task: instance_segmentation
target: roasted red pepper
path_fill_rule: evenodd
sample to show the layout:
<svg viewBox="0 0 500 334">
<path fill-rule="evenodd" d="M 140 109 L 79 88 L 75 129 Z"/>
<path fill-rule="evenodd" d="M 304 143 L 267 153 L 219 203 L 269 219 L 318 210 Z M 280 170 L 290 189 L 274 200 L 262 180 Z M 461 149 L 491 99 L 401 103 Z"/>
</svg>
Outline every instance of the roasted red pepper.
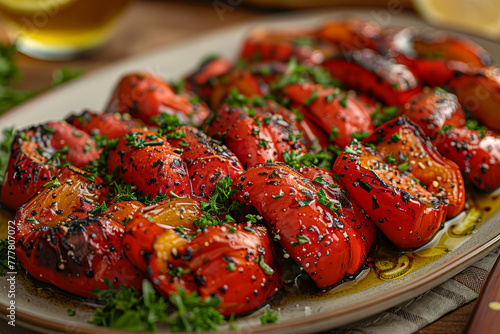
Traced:
<svg viewBox="0 0 500 334">
<path fill-rule="evenodd" d="M 309 32 L 303 29 L 294 31 L 293 30 L 283 31 L 270 31 L 261 29 L 257 29 L 250 34 L 243 43 L 240 57 L 250 62 L 275 60 L 277 61 L 286 62 L 293 57 L 299 62 L 310 64 L 319 64 L 325 59 L 339 53 L 338 48 L 315 37 L 312 31 Z"/>
<path fill-rule="evenodd" d="M 250 228 L 244 225 L 230 224 L 219 226 L 211 226 L 196 234 L 192 234 L 193 228 L 192 223 L 200 214 L 197 202 L 189 198 L 172 199 L 143 210 L 143 214 L 137 214 L 127 226 L 127 232 L 123 240 L 123 245 L 130 260 L 146 273 L 160 293 L 167 297 L 169 293 L 176 293 L 178 287 L 182 287 L 190 293 L 196 290 L 202 298 L 217 296 L 223 301 L 219 307 L 225 316 L 250 312 L 268 301 L 282 285 L 283 278 L 278 260 L 272 246 L 272 242 L 265 228 L 256 226 Z M 173 230 L 174 226 L 183 226 L 185 234 L 191 234 L 191 239 Z"/>
<path fill-rule="evenodd" d="M 116 169 L 126 183 L 136 186 L 138 191 L 153 198 L 158 194 L 168 194 L 172 192 L 178 195 L 191 194 L 191 188 L 187 168 L 180 154 L 183 152 L 169 144 L 167 140 L 159 136 L 157 132 L 138 128 L 130 130 L 125 137 L 121 137 L 115 149 L 109 152 L 108 163 L 108 171 L 111 175 Z M 180 131 L 179 136 L 185 136 L 185 132 Z"/>
<path fill-rule="evenodd" d="M 4 205 L 15 210 L 37 192 L 45 182 L 58 173 L 58 166 L 66 162 L 78 167 L 86 166 L 91 161 L 99 157 L 99 153 L 96 148 L 94 140 L 86 133 L 66 123 L 56 122 L 50 122 L 45 124 L 27 128 L 17 131 L 11 150 L 12 151 L 3 184 L 1 188 L 1 200 Z"/>
<path fill-rule="evenodd" d="M 307 84 L 294 84 L 287 86 L 282 90 L 282 94 L 291 100 L 291 106 L 298 109 L 302 113 L 311 119 L 329 135 L 332 142 L 341 147 L 348 145 L 351 141 L 356 133 L 368 135 L 373 129 L 372 121 L 370 116 L 373 110 L 369 105 L 344 91 L 337 88 L 325 88 L 318 84 L 305 83 Z"/>
<path fill-rule="evenodd" d="M 120 81 L 108 105 L 106 111 L 110 113 L 129 113 L 133 118 L 138 118 L 150 125 L 153 124 L 152 119 L 162 113 L 165 113 L 178 116 L 181 121 L 185 123 L 192 122 L 197 125 L 201 125 L 208 116 L 209 111 L 206 105 L 185 91 L 176 92 L 171 86 L 158 77 L 146 72 L 125 75 Z"/>
<path fill-rule="evenodd" d="M 406 28 L 404 29 L 388 29 L 384 31 L 382 41 L 378 44 L 377 49 L 388 56 L 395 58 L 398 62 L 411 68 L 422 81 L 424 85 L 432 86 L 441 86 L 446 82 L 453 77 L 455 70 L 464 70 L 484 67 L 492 64 L 492 58 L 483 48 L 469 40 L 451 36 L 443 32 L 433 30 L 416 28 Z"/>
<path fill-rule="evenodd" d="M 404 65 L 395 63 L 394 60 L 386 58 L 369 49 L 345 52 L 342 57 L 338 57 L 327 60 L 322 64 L 330 73 L 333 77 L 338 79 L 343 83 L 344 87 L 361 91 L 381 101 L 385 104 L 391 106 L 402 106 L 416 93 L 420 91 L 420 84 L 418 79 L 412 71 Z"/>
<path fill-rule="evenodd" d="M 486 67 L 478 70 L 461 72 L 456 70 L 453 78 L 447 82 L 447 86 L 451 91 L 457 95 L 459 101 L 472 115 L 475 119 L 483 123 L 491 129 L 500 130 L 500 113 L 497 111 L 500 110 L 500 68 L 494 67 Z"/>
<path fill-rule="evenodd" d="M 97 183 L 89 182 L 85 172 L 65 166 L 49 186 L 45 187 L 18 210 L 15 223 L 16 255 L 24 267 L 32 276 L 41 281 L 50 283 L 65 291 L 81 296 L 92 297 L 91 290 L 98 288 L 103 289 L 108 288 L 103 278 L 110 278 L 116 288 L 121 284 L 140 288 L 143 277 L 124 256 L 121 244 L 124 228 L 121 222 L 94 216 L 90 213 L 107 198 L 107 189 L 100 184 L 101 180 L 97 178 Z"/>
<path fill-rule="evenodd" d="M 253 166 L 258 163 L 264 163 L 268 160 L 284 162 L 283 153 L 291 151 L 298 152 L 308 152 L 304 144 L 299 138 L 299 132 L 296 127 L 286 121 L 278 110 L 283 107 L 271 100 L 262 100 L 256 105 L 249 104 L 241 106 L 225 104 L 218 111 L 208 128 L 208 134 L 217 139 L 223 139 L 225 144 L 230 150 L 236 154 L 245 168 Z"/>
<path fill-rule="evenodd" d="M 185 78 L 186 86 L 185 84 L 185 89 L 194 93 L 206 101 L 209 101 L 213 93 L 213 87 L 218 78 L 230 71 L 233 66 L 232 62 L 225 58 L 219 57 L 218 56 L 209 58 L 203 61 L 196 70 Z"/>
<path fill-rule="evenodd" d="M 267 84 L 257 76 L 252 73 L 248 68 L 235 68 L 226 74 L 218 78 L 213 85 L 213 91 L 209 101 L 210 101 L 209 105 L 215 110 L 217 110 L 225 100 L 229 93 L 235 89 L 241 94 L 248 97 L 263 96 L 270 92 Z"/>
<path fill-rule="evenodd" d="M 279 236 L 280 243 L 285 250 L 301 267 L 309 275 L 319 288 L 329 288 L 348 276 L 356 273 L 363 261 L 360 256 L 365 253 L 366 247 L 360 235 L 351 225 L 356 223 L 342 217 L 341 206 L 339 201 L 331 197 L 328 191 L 287 166 L 282 164 L 260 165 L 250 169 L 237 179 L 233 185 L 239 192 L 234 195 L 235 198 L 255 207 L 264 219 L 273 233 Z M 365 240 L 372 240 L 373 236 L 369 235 Z"/>
<path fill-rule="evenodd" d="M 358 203 L 375 222 L 385 235 L 396 245 L 401 248 L 414 248 L 423 245 L 435 234 L 446 217 L 453 217 L 463 209 L 465 192 L 462 178 L 458 168 L 453 162 L 440 156 L 432 145 L 424 140 L 420 129 L 404 116 L 386 123 L 377 129 L 360 143 L 356 143 L 347 148 L 336 160 L 333 171 L 341 176 L 339 181 L 354 197 Z"/>
<path fill-rule="evenodd" d="M 182 150 L 181 156 L 187 167 L 194 195 L 208 198 L 214 194 L 215 183 L 222 178 L 229 175 L 232 180 L 241 174 L 244 170 L 238 158 L 226 147 L 220 145 L 214 140 L 195 128 L 190 126 L 183 126 L 173 131 L 184 131 L 185 136 L 181 138 L 174 138 L 168 139 L 171 145 Z"/>
<path fill-rule="evenodd" d="M 402 114 L 406 116 L 412 121 L 421 127 L 425 134 L 434 140 L 445 126 L 450 127 L 463 127 L 466 122 L 465 114 L 455 95 L 437 89 L 433 91 L 426 90 L 414 96 L 406 103 L 402 109 Z"/>
<path fill-rule="evenodd" d="M 449 159 L 456 162 L 465 177 L 472 182 L 475 186 L 484 191 L 492 191 L 500 187 L 500 137 L 487 130 L 480 131 L 468 129 L 464 127 L 448 129 L 434 141 L 439 152 Z"/>
<path fill-rule="evenodd" d="M 323 40 L 336 45 L 342 50 L 363 49 L 375 49 L 378 42 L 381 37 L 381 28 L 377 23 L 358 19 L 350 19 L 342 21 L 335 21 L 329 22 L 320 27 L 316 34 L 317 37 Z"/>
<path fill-rule="evenodd" d="M 316 167 L 302 167 L 297 171 L 302 175 L 312 181 L 315 186 L 323 188 L 331 197 L 340 203 L 339 213 L 349 225 L 356 233 L 349 236 L 356 239 L 356 245 L 362 245 L 365 247 L 351 247 L 351 267 L 358 268 L 364 264 L 371 249 L 376 239 L 377 233 L 377 228 L 374 222 L 367 216 L 365 212 L 358 204 L 350 193 L 348 193 L 340 183 L 334 180 L 335 177 L 331 171 Z"/>
<path fill-rule="evenodd" d="M 105 136 L 109 139 L 114 139 L 123 137 L 130 129 L 145 125 L 144 123 L 137 119 L 132 119 L 130 115 L 126 113 L 121 114 L 119 113 L 98 113 L 87 111 L 85 111 L 79 115 L 72 115 L 65 119 L 66 121 L 76 127 L 90 134 L 96 134 L 101 136 Z"/>
</svg>

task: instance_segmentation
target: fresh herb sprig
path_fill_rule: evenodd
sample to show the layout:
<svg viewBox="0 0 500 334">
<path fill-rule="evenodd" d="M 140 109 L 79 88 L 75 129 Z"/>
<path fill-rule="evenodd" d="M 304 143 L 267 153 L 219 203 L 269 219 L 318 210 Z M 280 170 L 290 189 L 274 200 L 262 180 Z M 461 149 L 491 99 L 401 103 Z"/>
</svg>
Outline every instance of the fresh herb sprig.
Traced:
<svg viewBox="0 0 500 334">
<path fill-rule="evenodd" d="M 217 308 L 221 302 L 219 298 L 215 297 L 209 297 L 203 300 L 194 292 L 188 295 L 185 290 L 179 287 L 176 293 L 170 293 L 169 296 L 171 302 L 177 310 L 170 319 L 170 324 L 172 332 L 179 332 L 183 331 L 188 332 L 211 331 L 217 330 L 217 325 L 219 325 L 223 322 L 224 318 L 220 311 Z"/>
<path fill-rule="evenodd" d="M 177 292 L 169 295 L 170 300 L 175 310 L 170 316 L 167 312 L 168 304 L 164 298 L 158 295 L 149 281 L 145 279 L 142 284 L 142 297 L 134 287 L 127 288 L 123 283 L 116 290 L 109 279 L 105 278 L 108 289 L 104 290 L 100 289 L 93 290 L 92 294 L 96 295 L 98 299 L 106 303 L 102 309 L 97 309 L 90 323 L 100 326 L 109 327 L 115 329 L 122 329 L 140 331 L 157 331 L 159 323 L 170 324 L 172 332 L 187 331 L 191 332 L 217 330 L 217 326 L 223 322 L 224 318 L 217 308 L 220 304 L 220 298 L 212 297 L 202 300 L 195 292 L 188 294 L 183 288 L 179 287 Z"/>
<path fill-rule="evenodd" d="M 138 292 L 134 287 L 128 288 L 122 284 L 116 290 L 109 279 L 104 278 L 108 289 L 104 290 L 100 289 L 95 289 L 91 293 L 97 296 L 99 300 L 103 301 L 107 304 L 102 309 L 98 309 L 94 315 L 91 323 L 100 326 L 109 327 L 115 329 L 123 329 L 141 331 L 157 331 L 157 323 L 164 322 L 168 322 L 168 316 L 165 311 L 167 307 L 167 303 L 163 297 L 158 297 L 151 283 L 147 280 L 143 280 L 142 289 L 142 296 L 138 296 Z"/>
<path fill-rule="evenodd" d="M 200 202 L 200 207 L 202 211 L 202 217 L 194 221 L 192 224 L 200 229 L 210 226 L 233 222 L 235 221 L 232 215 L 236 212 L 240 212 L 244 205 L 242 202 L 231 199 L 231 196 L 239 191 L 232 189 L 232 181 L 229 175 L 218 180 L 215 184 L 215 190 L 213 195 L 208 202 Z M 221 215 L 225 218 L 220 219 Z"/>
</svg>

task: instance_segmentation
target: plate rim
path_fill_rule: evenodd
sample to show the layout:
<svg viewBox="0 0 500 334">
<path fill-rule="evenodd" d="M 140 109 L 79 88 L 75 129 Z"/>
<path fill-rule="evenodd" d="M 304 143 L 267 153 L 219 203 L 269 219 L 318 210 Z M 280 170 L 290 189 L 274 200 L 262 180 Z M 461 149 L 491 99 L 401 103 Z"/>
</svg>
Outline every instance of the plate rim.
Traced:
<svg viewBox="0 0 500 334">
<path fill-rule="evenodd" d="M 285 322 L 263 326 L 245 328 L 244 332 L 249 334 L 253 333 L 257 334 L 268 333 L 290 333 L 289 331 L 283 332 L 293 327 L 295 332 L 299 331 L 302 333 L 314 332 L 338 327 L 352 322 L 344 318 L 351 313 L 358 310 L 361 303 L 364 309 L 370 309 L 374 307 L 379 307 L 377 310 L 366 312 L 366 318 L 380 311 L 380 305 L 384 304 L 383 309 L 387 309 L 417 296 L 424 291 L 428 290 L 430 286 L 436 286 L 445 281 L 464 269 L 482 258 L 498 247 L 500 247 L 500 233 L 479 247 L 469 250 L 458 260 L 447 266 L 437 268 L 423 278 L 412 285 L 412 289 L 406 292 L 398 291 L 394 289 L 379 295 L 367 301 L 360 301 L 332 311 L 327 311 L 295 320 L 289 320 Z M 16 321 L 19 320 L 23 324 L 27 323 L 29 327 L 40 326 L 39 330 L 50 330 L 59 333 L 68 333 L 68 325 L 63 324 L 41 318 L 37 318 L 16 309 Z M 129 334 L 134 332 L 123 330 L 116 330 L 106 327 L 84 328 L 79 326 L 78 331 L 79 334 L 103 334 L 111 332 L 118 334 Z M 234 330 L 226 330 L 214 332 L 196 332 L 199 333 L 217 333 L 232 334 L 241 333 L 241 329 Z M 6 306 L 0 304 L 0 313 L 5 316 L 8 310 Z M 141 332 L 143 333 L 159 334 L 171 332 L 159 331 L 157 332 Z M 315 324 L 314 328 L 305 329 L 303 327 L 312 325 L 310 324 Z M 333 328 L 331 322 L 339 322 Z M 439 283 L 435 284 L 437 280 Z"/>
</svg>

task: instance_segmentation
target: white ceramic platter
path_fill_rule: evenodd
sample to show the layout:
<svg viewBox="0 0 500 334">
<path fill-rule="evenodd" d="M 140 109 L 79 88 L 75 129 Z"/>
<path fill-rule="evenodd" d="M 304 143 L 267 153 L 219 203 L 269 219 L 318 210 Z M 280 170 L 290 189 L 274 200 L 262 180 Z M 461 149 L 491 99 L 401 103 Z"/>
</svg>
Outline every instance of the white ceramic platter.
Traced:
<svg viewBox="0 0 500 334">
<path fill-rule="evenodd" d="M 204 55 L 215 52 L 230 57 L 235 57 L 244 34 L 254 27 L 263 25 L 267 27 L 293 27 L 317 25 L 329 18 L 345 18 L 354 16 L 374 21 L 384 26 L 414 26 L 425 27 L 425 23 L 412 14 L 380 9 L 303 12 L 270 17 L 211 33 L 147 54 L 116 63 L 101 69 L 34 99 L 0 117 L 0 128 L 15 125 L 19 127 L 39 122 L 62 118 L 72 112 L 79 112 L 83 109 L 102 110 L 117 81 L 124 73 L 139 70 L 150 71 L 169 79 L 175 79 L 193 69 Z M 369 316 L 387 309 L 418 295 L 450 278 L 500 245 L 500 213 L 497 213 L 479 227 L 477 231 L 458 248 L 396 280 L 388 281 L 366 289 L 335 298 L 319 300 L 304 299 L 279 307 L 280 322 L 274 325 L 260 326 L 258 317 L 247 317 L 238 321 L 239 333 L 309 333 L 334 328 Z M 43 294 L 30 292 L 22 284 L 18 284 L 16 296 L 16 323 L 42 332 L 59 333 L 109 333 L 115 331 L 90 325 L 91 313 L 79 308 L 73 317 L 67 316 L 68 304 L 60 304 L 60 300 L 48 299 Z M 500 44 L 476 37 L 468 37 L 487 49 L 496 59 L 500 59 Z M 4 276 L 0 282 L 0 311 L 6 314 L 7 296 L 7 282 Z"/>
</svg>

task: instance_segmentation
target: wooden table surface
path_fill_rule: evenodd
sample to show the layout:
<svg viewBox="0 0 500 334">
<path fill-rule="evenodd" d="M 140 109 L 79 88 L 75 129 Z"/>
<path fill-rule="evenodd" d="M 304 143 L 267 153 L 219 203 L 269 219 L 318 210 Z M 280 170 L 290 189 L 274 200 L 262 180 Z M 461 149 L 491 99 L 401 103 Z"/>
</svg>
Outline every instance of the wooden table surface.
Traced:
<svg viewBox="0 0 500 334">
<path fill-rule="evenodd" d="M 19 55 L 18 62 L 24 77 L 22 81 L 16 84 L 17 87 L 29 89 L 38 88 L 50 83 L 53 70 L 62 67 L 79 68 L 85 72 L 96 71 L 101 67 L 114 61 L 163 46 L 169 43 L 174 43 L 207 31 L 226 27 L 270 14 L 269 10 L 262 10 L 242 5 L 237 6 L 232 10 L 226 11 L 221 19 L 215 10 L 212 1 L 164 1 L 142 0 L 133 3 L 120 20 L 110 41 L 94 54 L 85 58 L 59 62 L 50 62 L 33 59 L 23 55 Z M 417 333 L 422 334 L 442 333 L 453 334 L 463 333 L 475 302 L 471 302 L 426 327 Z M 0 24 L 0 36 L 4 33 Z"/>
</svg>

